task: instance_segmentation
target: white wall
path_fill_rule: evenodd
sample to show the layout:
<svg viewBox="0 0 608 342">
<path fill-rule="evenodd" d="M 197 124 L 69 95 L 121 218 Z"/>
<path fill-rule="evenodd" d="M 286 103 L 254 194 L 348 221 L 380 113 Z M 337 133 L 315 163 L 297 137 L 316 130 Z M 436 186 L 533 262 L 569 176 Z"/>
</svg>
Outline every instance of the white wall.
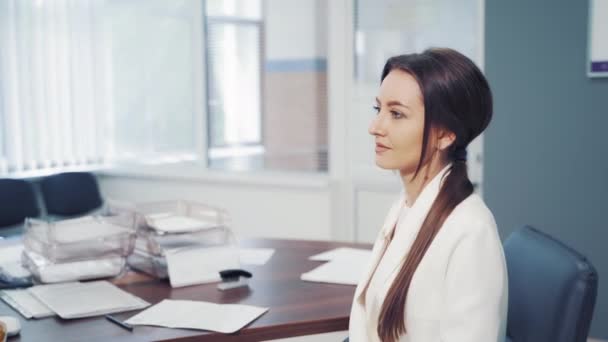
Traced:
<svg viewBox="0 0 608 342">
<path fill-rule="evenodd" d="M 327 36 L 325 24 L 319 24 L 317 20 L 326 18 L 326 4 L 324 0 L 267 0 L 265 4 L 264 15 L 267 43 L 265 52 L 267 60 L 306 59 L 325 58 L 327 54 Z"/>
<path fill-rule="evenodd" d="M 226 209 L 232 217 L 232 227 L 238 236 L 329 240 L 333 237 L 330 223 L 330 199 L 328 186 L 318 185 L 297 186 L 260 184 L 237 182 L 230 184 L 211 179 L 196 178 L 172 179 L 166 176 L 150 175 L 141 175 L 135 176 L 113 171 L 99 174 L 99 182 L 104 198 L 141 202 L 177 199 L 193 200 Z"/>
<path fill-rule="evenodd" d="M 299 175 L 271 174 L 265 176 L 257 175 L 246 177 L 242 174 L 224 175 L 213 173 L 204 173 L 196 167 L 172 166 L 141 168 L 134 170 L 122 169 L 100 172 L 98 176 L 103 198 L 136 202 L 144 202 L 177 199 L 192 200 L 223 208 L 231 215 L 233 228 L 237 236 L 321 240 L 343 240 L 365 242 L 373 242 L 391 204 L 397 197 L 401 189 L 395 175 L 392 184 L 380 184 L 369 182 L 359 182 L 354 190 L 355 206 L 353 213 L 353 226 L 345 228 L 351 232 L 352 239 L 343 239 L 344 227 L 334 227 L 332 223 L 339 214 L 332 212 L 331 193 L 332 185 L 328 180 L 328 176 L 304 174 Z"/>
</svg>

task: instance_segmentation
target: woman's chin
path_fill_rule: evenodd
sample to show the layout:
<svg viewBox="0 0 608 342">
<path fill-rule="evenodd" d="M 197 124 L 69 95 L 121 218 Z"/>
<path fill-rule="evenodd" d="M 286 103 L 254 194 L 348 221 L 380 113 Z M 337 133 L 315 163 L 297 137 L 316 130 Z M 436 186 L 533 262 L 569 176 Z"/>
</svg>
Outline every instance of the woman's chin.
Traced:
<svg viewBox="0 0 608 342">
<path fill-rule="evenodd" d="M 382 169 L 387 170 L 393 170 L 396 168 L 391 165 L 383 161 L 378 158 L 377 157 L 375 162 L 376 166 Z"/>
</svg>

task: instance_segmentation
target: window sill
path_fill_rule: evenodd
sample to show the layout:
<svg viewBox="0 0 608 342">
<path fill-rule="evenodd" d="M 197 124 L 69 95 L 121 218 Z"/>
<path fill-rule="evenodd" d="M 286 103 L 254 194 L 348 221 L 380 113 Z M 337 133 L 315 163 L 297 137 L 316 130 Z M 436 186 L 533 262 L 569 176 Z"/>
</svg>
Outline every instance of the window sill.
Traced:
<svg viewBox="0 0 608 342">
<path fill-rule="evenodd" d="M 152 165 L 138 165 L 134 166 L 116 165 L 97 170 L 96 174 L 107 177 L 120 177 L 159 180 L 182 181 L 191 181 L 207 183 L 218 185 L 218 184 L 233 186 L 239 185 L 250 186 L 265 186 L 299 188 L 325 190 L 329 189 L 330 183 L 330 179 L 328 174 L 321 174 L 298 172 L 265 171 L 247 172 L 212 170 L 206 169 L 202 166 L 195 163 L 176 163 L 174 164 Z"/>
</svg>

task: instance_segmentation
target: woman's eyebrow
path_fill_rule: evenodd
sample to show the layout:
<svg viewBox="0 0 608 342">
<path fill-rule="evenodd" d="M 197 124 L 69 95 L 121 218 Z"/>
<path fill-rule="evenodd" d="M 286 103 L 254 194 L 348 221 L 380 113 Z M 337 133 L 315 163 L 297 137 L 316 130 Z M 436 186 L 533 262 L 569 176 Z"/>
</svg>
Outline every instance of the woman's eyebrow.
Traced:
<svg viewBox="0 0 608 342">
<path fill-rule="evenodd" d="M 387 106 L 400 106 L 408 109 L 410 108 L 406 105 L 396 100 L 392 100 L 387 102 Z M 376 101 L 379 105 L 381 103 L 379 99 L 376 96 Z"/>
</svg>

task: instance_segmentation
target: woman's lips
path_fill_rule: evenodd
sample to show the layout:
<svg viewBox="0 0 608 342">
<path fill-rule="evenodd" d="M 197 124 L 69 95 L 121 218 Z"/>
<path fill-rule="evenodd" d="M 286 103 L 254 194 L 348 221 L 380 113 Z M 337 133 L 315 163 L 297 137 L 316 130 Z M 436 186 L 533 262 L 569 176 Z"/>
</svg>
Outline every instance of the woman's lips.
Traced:
<svg viewBox="0 0 608 342">
<path fill-rule="evenodd" d="M 376 142 L 375 151 L 377 153 L 381 153 L 386 151 L 390 149 L 384 145 L 377 143 Z"/>
</svg>

